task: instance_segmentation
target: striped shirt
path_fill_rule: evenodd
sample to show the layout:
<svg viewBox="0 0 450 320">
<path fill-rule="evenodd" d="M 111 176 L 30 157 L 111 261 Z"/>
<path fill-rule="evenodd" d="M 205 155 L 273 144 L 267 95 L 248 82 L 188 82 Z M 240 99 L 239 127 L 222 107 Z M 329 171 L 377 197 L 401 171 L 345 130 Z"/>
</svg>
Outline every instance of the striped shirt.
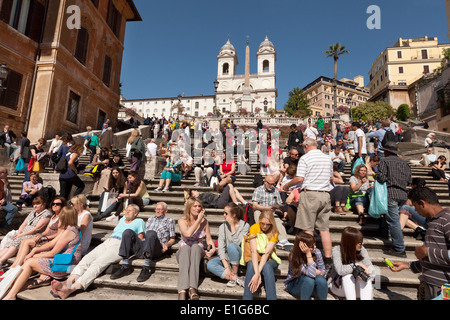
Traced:
<svg viewBox="0 0 450 320">
<path fill-rule="evenodd" d="M 252 196 L 252 201 L 257 203 L 262 206 L 265 206 L 282 205 L 283 203 L 279 192 L 276 188 L 272 188 L 269 192 L 266 188 L 264 184 L 255 189 Z"/>
<path fill-rule="evenodd" d="M 175 223 L 173 219 L 165 216 L 158 217 L 154 216 L 148 219 L 145 226 L 146 232 L 151 230 L 156 232 L 157 236 L 160 241 L 161 245 L 167 244 L 170 239 L 171 238 L 176 236 L 175 229 Z"/>
<path fill-rule="evenodd" d="M 407 201 L 408 197 L 407 191 L 406 187 L 412 183 L 412 174 L 411 169 L 407 162 L 395 155 L 391 155 L 386 157 L 381 160 L 378 166 L 378 172 L 376 176 L 377 181 L 381 183 L 386 182 L 388 193 L 388 197 L 391 199 Z"/>
<path fill-rule="evenodd" d="M 430 219 L 428 223 L 428 227 L 425 238 L 424 246 L 427 247 L 428 257 L 420 261 L 415 261 L 410 264 L 410 269 L 415 273 L 423 273 L 424 281 L 427 283 L 438 287 L 450 282 L 450 258 L 449 254 L 450 246 L 450 209 L 445 208 Z"/>
<path fill-rule="evenodd" d="M 330 191 L 331 188 L 330 183 L 330 178 L 333 177 L 333 164 L 330 158 L 319 150 L 313 149 L 308 152 L 303 156 L 299 160 L 296 175 L 304 178 L 302 185 L 302 190 L 326 191 Z"/>
<path fill-rule="evenodd" d="M 311 278 L 315 279 L 317 275 L 316 274 L 316 270 L 320 270 L 324 276 L 326 272 L 325 266 L 322 255 L 320 249 L 316 249 L 315 253 L 316 257 L 316 261 L 312 263 L 309 263 L 301 265 L 300 270 L 300 274 L 296 275 L 292 273 L 292 270 L 291 263 L 289 263 L 288 270 L 288 274 L 284 282 L 285 287 L 287 288 L 289 282 L 303 275 L 305 275 Z"/>
</svg>

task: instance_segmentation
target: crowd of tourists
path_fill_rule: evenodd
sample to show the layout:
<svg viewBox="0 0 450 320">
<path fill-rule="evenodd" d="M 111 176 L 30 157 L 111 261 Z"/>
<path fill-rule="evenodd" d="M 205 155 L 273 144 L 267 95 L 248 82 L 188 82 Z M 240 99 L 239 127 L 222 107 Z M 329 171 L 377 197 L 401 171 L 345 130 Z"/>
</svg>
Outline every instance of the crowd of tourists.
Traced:
<svg viewBox="0 0 450 320">
<path fill-rule="evenodd" d="M 309 121 L 305 129 L 293 123 L 284 145 L 279 144 L 280 129 L 266 130 L 260 120 L 256 128 L 237 136 L 229 129 L 240 129 L 228 119 L 218 128 L 210 128 L 208 122 L 181 121 L 152 118 L 145 123 L 151 128 L 145 137 L 137 126 L 127 139 L 125 160 L 114 143 L 111 125 L 106 121 L 99 136 L 89 126 L 81 144 L 69 134 L 56 135 L 47 151 L 45 138 L 32 144 L 23 131 L 19 140 L 7 125 L 1 137 L 9 161 L 14 164 L 14 175 L 24 171 L 23 187 L 19 198 L 13 201 L 7 167 L 0 167 L 0 208 L 4 217 L 0 230 L 4 237 L 0 244 L 0 266 L 5 276 L 14 273 L 15 279 L 3 299 L 15 299 L 21 290 L 50 286 L 53 297 L 65 299 L 78 291 L 85 291 L 110 265 L 121 265 L 110 277 L 115 280 L 134 273 L 131 258 L 145 260 L 136 282 L 150 281 L 155 261 L 163 259 L 175 248 L 179 271 L 177 284 L 179 300 L 199 300 L 201 261 L 213 277 L 222 279 L 228 287 L 241 286 L 243 300 L 252 300 L 263 284 L 267 300 L 277 300 L 276 273 L 282 263 L 289 263 L 283 289 L 296 298 L 326 300 L 330 293 L 339 298 L 373 300 L 373 281 L 378 274 L 364 245 L 364 231 L 377 184 L 385 185 L 387 209 L 376 222 L 379 226 L 379 234 L 387 240 L 382 253 L 393 261 L 389 267 L 393 272 L 409 269 L 421 275 L 424 299 L 433 299 L 439 296 L 442 285 L 450 282 L 450 210 L 441 207 L 436 193 L 426 186 L 424 179 L 413 179 L 409 164 L 401 158 L 398 145 L 402 138 L 402 129 L 394 119 L 387 119 L 374 122 L 337 123 L 333 136 L 320 117 L 316 123 Z M 153 216 L 145 221 L 138 215 L 153 203 L 140 167 L 155 158 L 165 158 L 166 163 L 154 192 L 171 193 L 175 185 L 184 185 L 184 214 L 178 219 L 170 218 L 171 206 L 164 202 L 158 202 Z M 338 244 L 333 247 L 330 231 L 330 219 L 331 215 L 354 215 L 361 227 L 344 227 Z M 403 231 L 405 227 L 414 229 L 414 237 L 424 243 L 414 251 L 417 261 L 407 263 Z M 116 227 L 106 240 L 92 248 L 93 223 L 104 220 Z M 260 164 L 252 181 L 254 189 L 251 199 L 244 196 L 235 183 L 250 172 L 254 163 Z M 54 195 L 39 175 L 46 167 L 59 176 L 59 193 Z M 215 237 L 206 213 L 210 207 L 223 210 L 223 221 Z M 32 209 L 17 230 L 11 227 L 17 211 L 27 207 Z M 86 193 L 81 173 L 95 180 L 92 192 Z M 445 170 L 445 160 L 438 160 L 432 174 L 445 180 L 438 170 Z M 89 197 L 99 197 L 97 213 L 90 212 Z M 287 262 L 279 258 L 280 249 L 289 252 Z M 89 154 L 89 164 L 81 167 L 80 158 Z M 344 172 L 347 165 L 352 169 L 349 180 Z M 248 149 L 241 142 L 248 139 Z M 253 162 L 255 154 L 260 162 Z"/>
</svg>

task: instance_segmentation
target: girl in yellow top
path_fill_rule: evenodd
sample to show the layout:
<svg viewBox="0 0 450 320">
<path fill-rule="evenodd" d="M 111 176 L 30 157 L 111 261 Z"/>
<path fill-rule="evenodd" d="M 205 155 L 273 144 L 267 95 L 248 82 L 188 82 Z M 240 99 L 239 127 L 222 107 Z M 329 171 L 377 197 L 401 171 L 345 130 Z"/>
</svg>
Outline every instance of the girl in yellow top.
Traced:
<svg viewBox="0 0 450 320">
<path fill-rule="evenodd" d="M 263 276 L 264 280 L 267 300 L 277 300 L 276 292 L 274 271 L 276 270 L 281 261 L 279 259 L 276 255 L 275 245 L 278 241 L 278 237 L 279 233 L 275 223 L 274 217 L 272 211 L 263 211 L 260 215 L 259 222 L 250 227 L 249 234 L 252 235 L 265 234 L 268 240 L 264 253 L 260 254 L 257 249 L 257 242 L 260 238 L 254 238 L 250 240 L 250 247 L 252 256 L 251 260 L 247 262 L 247 267 L 244 290 L 243 300 L 252 300 L 254 294 L 262 283 L 261 276 Z"/>
</svg>

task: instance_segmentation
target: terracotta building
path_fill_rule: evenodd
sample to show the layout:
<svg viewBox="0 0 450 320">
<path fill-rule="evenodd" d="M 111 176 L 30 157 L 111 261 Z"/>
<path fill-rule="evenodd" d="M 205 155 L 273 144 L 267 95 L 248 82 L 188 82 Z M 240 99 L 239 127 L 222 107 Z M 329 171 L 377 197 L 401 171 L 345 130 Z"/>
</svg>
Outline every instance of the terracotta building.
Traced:
<svg viewBox="0 0 450 320">
<path fill-rule="evenodd" d="M 16 132 L 27 131 L 29 139 L 34 142 L 41 137 L 53 138 L 55 134 L 67 132 L 76 133 L 85 130 L 87 125 L 97 128 L 109 117 L 113 124 L 117 121 L 120 97 L 120 80 L 126 23 L 130 21 L 138 21 L 142 20 L 132 0 L 0 0 L 0 65 L 5 63 L 9 71 L 8 76 L 0 89 L 0 126 L 7 124 Z"/>
</svg>

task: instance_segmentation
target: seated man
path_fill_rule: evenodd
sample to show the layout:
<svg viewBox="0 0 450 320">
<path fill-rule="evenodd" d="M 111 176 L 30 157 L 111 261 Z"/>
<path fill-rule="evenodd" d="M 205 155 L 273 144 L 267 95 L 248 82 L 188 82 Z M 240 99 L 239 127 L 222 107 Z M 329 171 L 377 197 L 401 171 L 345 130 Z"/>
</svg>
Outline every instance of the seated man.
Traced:
<svg viewBox="0 0 450 320">
<path fill-rule="evenodd" d="M 142 219 L 136 219 L 140 211 L 138 205 L 132 204 L 127 207 L 125 212 L 125 216 L 121 218 L 110 237 L 85 256 L 73 270 L 67 281 L 61 282 L 56 280 L 52 281 L 52 295 L 57 296 L 62 299 L 66 299 L 71 294 L 79 290 L 86 290 L 101 273 L 111 264 L 118 263 L 121 259 L 119 252 L 123 233 L 129 229 L 133 231 L 142 239 L 144 238 L 145 224 Z"/>
<path fill-rule="evenodd" d="M 329 153 L 330 158 L 333 162 L 334 165 L 337 165 L 338 172 L 342 173 L 344 170 L 346 164 L 345 157 L 339 145 L 335 145 L 337 146 Z"/>
<path fill-rule="evenodd" d="M 264 180 L 264 184 L 255 189 L 252 198 L 252 205 L 254 209 L 254 217 L 255 221 L 259 221 L 259 216 L 263 210 L 270 210 L 273 212 L 277 211 L 281 211 L 284 206 L 280 193 L 275 187 L 276 182 L 274 177 L 271 175 L 267 175 Z M 280 218 L 276 214 L 274 215 L 279 234 L 279 241 L 276 246 L 280 249 L 288 250 L 292 249 L 292 244 L 288 242 L 287 237 L 287 233 L 285 228 Z"/>
<path fill-rule="evenodd" d="M 431 163 L 437 161 L 437 157 L 434 153 L 434 148 L 432 147 L 428 147 L 426 153 L 421 155 L 421 156 L 420 160 L 409 160 L 410 164 L 413 165 L 420 166 L 429 167 Z"/>
<path fill-rule="evenodd" d="M 10 230 L 10 226 L 15 215 L 18 209 L 12 202 L 11 191 L 7 183 L 7 169 L 4 167 L 0 167 L 0 212 L 4 212 L 6 214 L 3 222 L 0 226 L 0 235 L 6 235 Z"/>
<path fill-rule="evenodd" d="M 175 242 L 176 233 L 175 232 L 175 223 L 173 219 L 165 216 L 168 210 L 165 202 L 159 202 L 156 207 L 155 216 L 148 218 L 145 228 L 145 238 L 143 239 L 132 230 L 130 229 L 124 231 L 120 248 L 119 255 L 123 258 L 121 268 L 115 273 L 111 275 L 111 279 L 118 279 L 124 276 L 131 274 L 133 270 L 129 263 L 129 258 L 133 255 L 137 258 L 146 258 L 141 272 L 137 278 L 137 282 L 143 282 L 149 279 L 151 274 L 149 269 L 152 261 L 156 260 L 163 254 L 168 251 Z"/>
</svg>

